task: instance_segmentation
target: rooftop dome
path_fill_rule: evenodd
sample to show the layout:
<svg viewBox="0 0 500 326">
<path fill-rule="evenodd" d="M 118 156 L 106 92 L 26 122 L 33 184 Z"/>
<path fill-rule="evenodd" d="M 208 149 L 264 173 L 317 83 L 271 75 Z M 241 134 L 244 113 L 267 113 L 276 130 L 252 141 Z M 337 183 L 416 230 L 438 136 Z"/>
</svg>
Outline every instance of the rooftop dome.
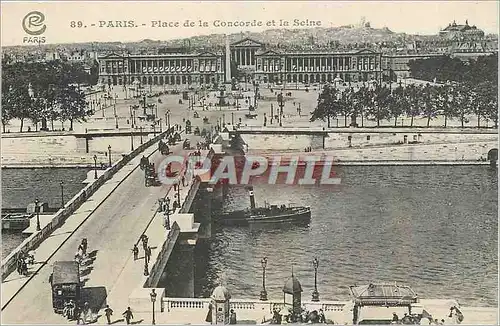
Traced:
<svg viewBox="0 0 500 326">
<path fill-rule="evenodd" d="M 302 292 L 303 292 L 301 285 L 298 279 L 295 277 L 294 277 L 292 273 L 292 276 L 288 279 L 283 288 L 283 292 L 291 294 Z"/>
<path fill-rule="evenodd" d="M 231 296 L 228 290 L 224 286 L 220 285 L 216 287 L 213 292 L 211 298 L 217 301 L 226 301 L 230 299 L 231 297 Z"/>
</svg>

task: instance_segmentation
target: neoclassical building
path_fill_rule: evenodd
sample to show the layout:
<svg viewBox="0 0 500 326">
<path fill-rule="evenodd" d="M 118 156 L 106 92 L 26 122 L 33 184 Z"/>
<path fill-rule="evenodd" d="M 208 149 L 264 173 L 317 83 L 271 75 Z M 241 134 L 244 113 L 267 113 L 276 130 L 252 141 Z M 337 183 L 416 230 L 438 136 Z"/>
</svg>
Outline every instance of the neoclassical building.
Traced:
<svg viewBox="0 0 500 326">
<path fill-rule="evenodd" d="M 137 80 L 144 85 L 181 85 L 204 84 L 211 84 L 224 81 L 224 68 L 222 55 L 208 52 L 202 53 L 186 53 L 143 55 L 122 55 L 114 53 L 99 57 L 99 82 L 103 84 L 117 85 L 130 84 Z"/>
<path fill-rule="evenodd" d="M 260 53 L 256 55 L 256 69 L 254 79 L 261 82 L 300 83 L 318 83 L 331 82 L 340 79 L 346 82 L 353 82 L 375 80 L 379 82 L 382 76 L 381 54 L 367 49 L 348 52 L 339 53 L 335 52 L 289 52 L 281 53 L 271 50 Z"/>
<path fill-rule="evenodd" d="M 347 82 L 366 81 L 373 80 L 380 81 L 382 76 L 382 66 L 381 53 L 366 49 L 347 52 L 295 52 L 266 49 L 266 45 L 248 38 L 230 44 L 228 53 L 232 64 L 259 83 L 317 83 L 330 82 L 340 79 Z M 133 83 L 137 80 L 144 85 L 182 85 L 186 86 L 230 82 L 225 78 L 226 66 L 226 54 L 220 53 L 202 52 L 204 53 L 174 53 L 147 55 L 122 55 L 113 53 L 99 57 L 99 81 L 103 84 L 120 85 Z"/>
</svg>

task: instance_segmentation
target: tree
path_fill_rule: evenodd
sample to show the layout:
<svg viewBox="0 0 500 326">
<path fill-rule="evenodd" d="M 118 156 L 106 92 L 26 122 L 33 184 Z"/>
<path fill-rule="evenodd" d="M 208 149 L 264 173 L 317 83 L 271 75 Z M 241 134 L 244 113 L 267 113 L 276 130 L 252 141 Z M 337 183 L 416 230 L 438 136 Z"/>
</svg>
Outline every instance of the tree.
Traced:
<svg viewBox="0 0 500 326">
<path fill-rule="evenodd" d="M 452 102 L 455 108 L 453 113 L 453 117 L 459 118 L 461 122 L 461 127 L 464 128 L 464 125 L 467 120 L 465 117 L 471 113 L 471 96 L 469 90 L 462 86 L 458 86 L 453 88 L 452 92 L 453 96 Z"/>
<path fill-rule="evenodd" d="M 330 123 L 330 119 L 335 118 L 338 114 L 338 105 L 337 101 L 338 91 L 334 88 L 329 85 L 325 85 L 322 92 L 318 95 L 318 104 L 312 113 L 310 120 L 312 122 L 319 119 L 323 121 L 327 120 L 329 129 L 331 127 Z"/>
<path fill-rule="evenodd" d="M 20 132 L 23 132 L 24 120 L 30 118 L 31 110 L 32 100 L 28 91 L 27 85 L 21 86 L 19 85 L 15 86 L 13 85 L 7 93 L 7 97 L 6 102 L 7 106 L 7 110 L 10 110 L 12 118 L 17 118 L 21 121 L 20 128 Z"/>
<path fill-rule="evenodd" d="M 439 104 L 439 95 L 437 91 L 437 87 L 432 87 L 428 84 L 423 88 L 421 89 L 421 93 L 420 97 L 422 98 L 422 113 L 423 117 L 427 118 L 427 127 L 431 126 L 429 122 L 437 116 L 437 107 Z"/>
<path fill-rule="evenodd" d="M 404 88 L 400 86 L 394 89 L 391 95 L 391 99 L 389 103 L 389 116 L 394 118 L 394 127 L 397 127 L 397 121 L 399 117 L 403 114 L 404 110 L 404 109 L 407 105 L 406 97 L 404 92 Z"/>
<path fill-rule="evenodd" d="M 90 115 L 90 112 L 86 110 L 87 105 L 84 94 L 74 86 L 70 85 L 60 90 L 57 96 L 57 102 L 60 108 L 60 113 L 59 117 L 62 123 L 63 122 L 69 119 L 70 123 L 70 131 L 74 130 L 73 129 L 73 121 L 86 121 L 86 116 Z"/>
<path fill-rule="evenodd" d="M 420 97 L 421 89 L 420 87 L 413 85 L 409 85 L 411 86 L 406 87 L 405 92 L 407 95 L 408 105 L 405 110 L 406 115 L 411 117 L 410 127 L 413 127 L 414 119 L 414 117 L 418 116 L 421 112 L 421 101 Z"/>
<path fill-rule="evenodd" d="M 368 108 L 368 114 L 371 120 L 377 121 L 377 127 L 381 126 L 380 125 L 380 121 L 387 118 L 389 116 L 389 112 L 390 90 L 386 87 L 376 87 L 372 92 L 372 100 L 371 104 Z"/>
</svg>

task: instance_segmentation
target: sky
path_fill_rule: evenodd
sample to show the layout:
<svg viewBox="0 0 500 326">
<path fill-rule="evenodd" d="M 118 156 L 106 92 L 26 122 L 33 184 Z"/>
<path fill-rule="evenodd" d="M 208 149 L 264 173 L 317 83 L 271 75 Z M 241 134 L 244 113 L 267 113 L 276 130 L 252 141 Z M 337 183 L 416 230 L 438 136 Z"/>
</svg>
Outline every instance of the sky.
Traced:
<svg viewBox="0 0 500 326">
<path fill-rule="evenodd" d="M 410 34 L 430 35 L 435 34 L 454 20 L 460 24 L 464 24 L 465 20 L 488 33 L 498 33 L 498 1 L 488 1 L 376 1 L 354 1 L 350 2 L 338 1 L 249 1 L 245 2 L 229 1 L 217 1 L 121 2 L 115 1 L 59 2 L 1 2 L 1 46 L 24 45 L 33 45 L 34 37 L 44 37 L 45 44 L 61 43 L 135 41 L 146 39 L 165 40 L 217 33 L 238 33 L 244 31 L 258 32 L 266 29 L 279 28 L 280 21 L 289 23 L 288 28 L 301 28 L 312 27 L 311 22 L 320 27 L 334 27 L 359 23 L 362 17 L 375 28 L 387 27 L 395 32 L 404 32 Z M 262 26 L 232 27 L 223 26 L 225 22 L 243 21 L 254 22 Z M 24 19 L 32 11 L 37 11 L 45 16 L 42 22 L 33 14 Z M 23 22 L 30 32 L 39 32 L 45 25 L 45 30 L 37 36 L 28 34 L 23 27 Z M 129 26 L 118 27 L 116 21 L 126 21 Z M 164 27 L 153 26 L 153 21 L 160 21 Z M 292 26 L 295 20 L 306 26 Z"/>
</svg>

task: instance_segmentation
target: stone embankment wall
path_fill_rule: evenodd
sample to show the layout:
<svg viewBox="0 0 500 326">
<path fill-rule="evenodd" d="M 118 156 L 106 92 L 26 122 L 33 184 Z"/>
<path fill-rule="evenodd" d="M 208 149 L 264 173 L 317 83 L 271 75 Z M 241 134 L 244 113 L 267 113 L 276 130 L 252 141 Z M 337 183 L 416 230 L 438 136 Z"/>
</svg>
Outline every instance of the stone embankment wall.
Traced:
<svg viewBox="0 0 500 326">
<path fill-rule="evenodd" d="M 290 133 L 284 134 L 277 131 L 262 133 L 246 133 L 242 131 L 240 135 L 247 148 L 249 153 L 304 152 L 304 148 L 311 147 L 313 153 L 327 153 L 333 156 L 336 160 L 343 161 L 471 161 L 486 160 L 491 149 L 498 148 L 498 135 L 496 130 L 480 131 L 476 132 L 466 131 L 437 131 L 416 129 L 377 131 L 362 129 L 352 129 L 348 131 L 333 132 L 310 134 Z"/>
<path fill-rule="evenodd" d="M 106 163 L 109 161 L 108 156 L 108 146 L 111 146 L 112 162 L 120 160 L 122 155 L 131 151 L 132 137 L 128 136 L 93 137 L 87 141 L 83 138 L 68 134 L 51 135 L 31 134 L 25 134 L 13 135 L 2 134 L 1 143 L 2 166 L 62 166 L 66 165 L 71 166 L 79 165 L 84 166 L 94 166 L 93 156 L 96 155 L 98 164 L 101 162 Z M 141 139 L 140 135 L 133 135 L 134 148 L 141 146 Z M 142 135 L 142 142 L 144 143 L 149 139 L 149 135 Z"/>
</svg>

